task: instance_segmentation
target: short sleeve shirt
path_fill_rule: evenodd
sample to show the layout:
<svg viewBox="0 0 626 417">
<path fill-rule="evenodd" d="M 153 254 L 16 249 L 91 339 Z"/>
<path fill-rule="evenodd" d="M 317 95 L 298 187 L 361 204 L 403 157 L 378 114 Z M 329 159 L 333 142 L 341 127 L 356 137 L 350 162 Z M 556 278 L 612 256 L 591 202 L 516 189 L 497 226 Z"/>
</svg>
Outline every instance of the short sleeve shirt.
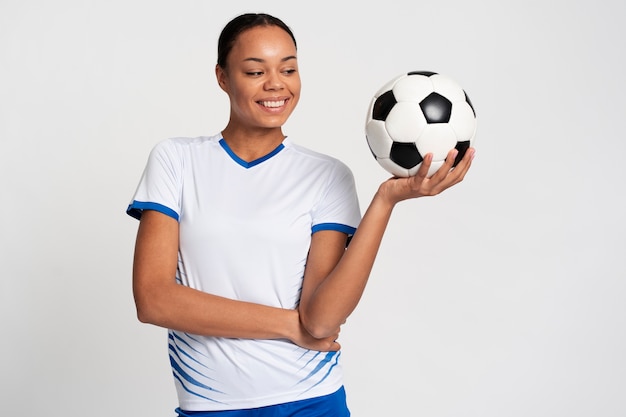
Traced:
<svg viewBox="0 0 626 417">
<path fill-rule="evenodd" d="M 157 210 L 176 219 L 180 225 L 179 259 L 176 277 L 178 283 L 219 296 L 293 310 L 298 305 L 307 256 L 312 234 L 322 230 L 336 230 L 351 235 L 356 230 L 361 216 L 352 172 L 337 159 L 300 147 L 287 139 L 270 154 L 251 162 L 243 161 L 235 155 L 220 135 L 207 137 L 167 139 L 153 148 L 138 187 L 127 212 L 139 219 L 143 210 Z M 187 410 L 221 410 L 258 407 L 326 395 L 335 391 L 343 384 L 339 352 L 319 352 L 303 349 L 286 340 L 257 340 L 208 337 L 169 330 L 169 354 L 181 408 Z"/>
</svg>

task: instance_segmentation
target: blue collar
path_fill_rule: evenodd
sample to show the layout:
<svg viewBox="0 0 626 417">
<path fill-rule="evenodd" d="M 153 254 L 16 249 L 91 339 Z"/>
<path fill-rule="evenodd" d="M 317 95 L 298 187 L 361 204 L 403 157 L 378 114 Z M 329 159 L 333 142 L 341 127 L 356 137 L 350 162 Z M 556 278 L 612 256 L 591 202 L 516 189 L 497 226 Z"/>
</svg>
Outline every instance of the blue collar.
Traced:
<svg viewBox="0 0 626 417">
<path fill-rule="evenodd" d="M 266 155 L 262 157 L 252 161 L 248 162 L 238 157 L 232 150 L 223 138 L 219 140 L 219 143 L 222 147 L 235 162 L 240 165 L 247 169 L 251 168 L 271 158 L 280 152 L 285 147 L 283 143 L 279 144 L 275 149 Z"/>
</svg>

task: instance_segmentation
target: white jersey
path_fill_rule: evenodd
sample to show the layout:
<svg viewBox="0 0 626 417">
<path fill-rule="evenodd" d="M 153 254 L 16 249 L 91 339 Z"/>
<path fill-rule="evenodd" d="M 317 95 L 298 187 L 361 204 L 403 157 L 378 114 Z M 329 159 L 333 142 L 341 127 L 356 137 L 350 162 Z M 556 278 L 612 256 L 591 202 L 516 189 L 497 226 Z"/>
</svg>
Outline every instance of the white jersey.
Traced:
<svg viewBox="0 0 626 417">
<path fill-rule="evenodd" d="M 296 145 L 287 139 L 267 156 L 251 162 L 239 160 L 219 134 L 211 137 L 169 139 L 156 145 L 152 151 L 137 190 L 127 212 L 138 219 L 145 209 L 157 210 L 178 220 L 180 227 L 179 258 L 176 279 L 180 284 L 223 297 L 289 309 L 298 307 L 304 270 L 312 233 L 321 230 L 338 230 L 352 235 L 361 219 L 352 172 L 340 161 Z M 333 393 L 342 386 L 341 352 L 321 352 L 304 349 L 286 340 L 259 340 L 207 337 L 169 330 L 169 353 L 180 405 L 183 410 L 219 410 L 251 408 L 300 400 Z"/>
</svg>

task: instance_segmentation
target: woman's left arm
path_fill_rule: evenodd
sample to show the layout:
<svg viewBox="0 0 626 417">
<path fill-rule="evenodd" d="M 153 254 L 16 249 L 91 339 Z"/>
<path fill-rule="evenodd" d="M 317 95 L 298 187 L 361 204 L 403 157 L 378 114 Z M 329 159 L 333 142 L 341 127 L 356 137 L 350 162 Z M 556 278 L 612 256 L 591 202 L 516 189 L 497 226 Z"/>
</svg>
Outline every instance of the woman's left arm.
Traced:
<svg viewBox="0 0 626 417">
<path fill-rule="evenodd" d="M 457 150 L 450 151 L 443 166 L 430 178 L 426 177 L 432 158 L 431 154 L 426 156 L 419 171 L 414 177 L 390 179 L 381 184 L 364 215 L 348 247 L 345 249 L 346 235 L 335 231 L 318 231 L 313 235 L 305 272 L 299 311 L 302 324 L 311 335 L 317 338 L 323 338 L 337 331 L 356 307 L 363 293 L 394 207 L 399 202 L 407 199 L 436 195 L 462 181 L 470 166 L 474 153 L 474 149 L 469 149 L 459 164 L 453 170 L 453 163 L 457 154 Z"/>
</svg>

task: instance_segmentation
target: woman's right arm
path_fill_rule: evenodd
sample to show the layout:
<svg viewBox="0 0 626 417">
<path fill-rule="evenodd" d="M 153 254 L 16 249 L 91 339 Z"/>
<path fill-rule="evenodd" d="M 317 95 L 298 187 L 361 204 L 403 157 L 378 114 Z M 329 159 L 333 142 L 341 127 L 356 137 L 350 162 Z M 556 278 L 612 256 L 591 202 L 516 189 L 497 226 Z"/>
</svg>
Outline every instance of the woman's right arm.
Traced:
<svg viewBox="0 0 626 417">
<path fill-rule="evenodd" d="M 139 321 L 162 327 L 200 335 L 230 338 L 265 339 L 288 339 L 299 346 L 314 350 L 327 351 L 339 350 L 340 346 L 335 341 L 338 333 L 322 339 L 315 339 L 301 327 L 298 310 L 291 310 L 234 300 L 210 294 L 178 284 L 175 280 L 178 257 L 178 246 L 179 226 L 176 220 L 157 211 L 145 210 L 141 216 L 135 248 L 133 271 L 133 291 Z"/>
</svg>

